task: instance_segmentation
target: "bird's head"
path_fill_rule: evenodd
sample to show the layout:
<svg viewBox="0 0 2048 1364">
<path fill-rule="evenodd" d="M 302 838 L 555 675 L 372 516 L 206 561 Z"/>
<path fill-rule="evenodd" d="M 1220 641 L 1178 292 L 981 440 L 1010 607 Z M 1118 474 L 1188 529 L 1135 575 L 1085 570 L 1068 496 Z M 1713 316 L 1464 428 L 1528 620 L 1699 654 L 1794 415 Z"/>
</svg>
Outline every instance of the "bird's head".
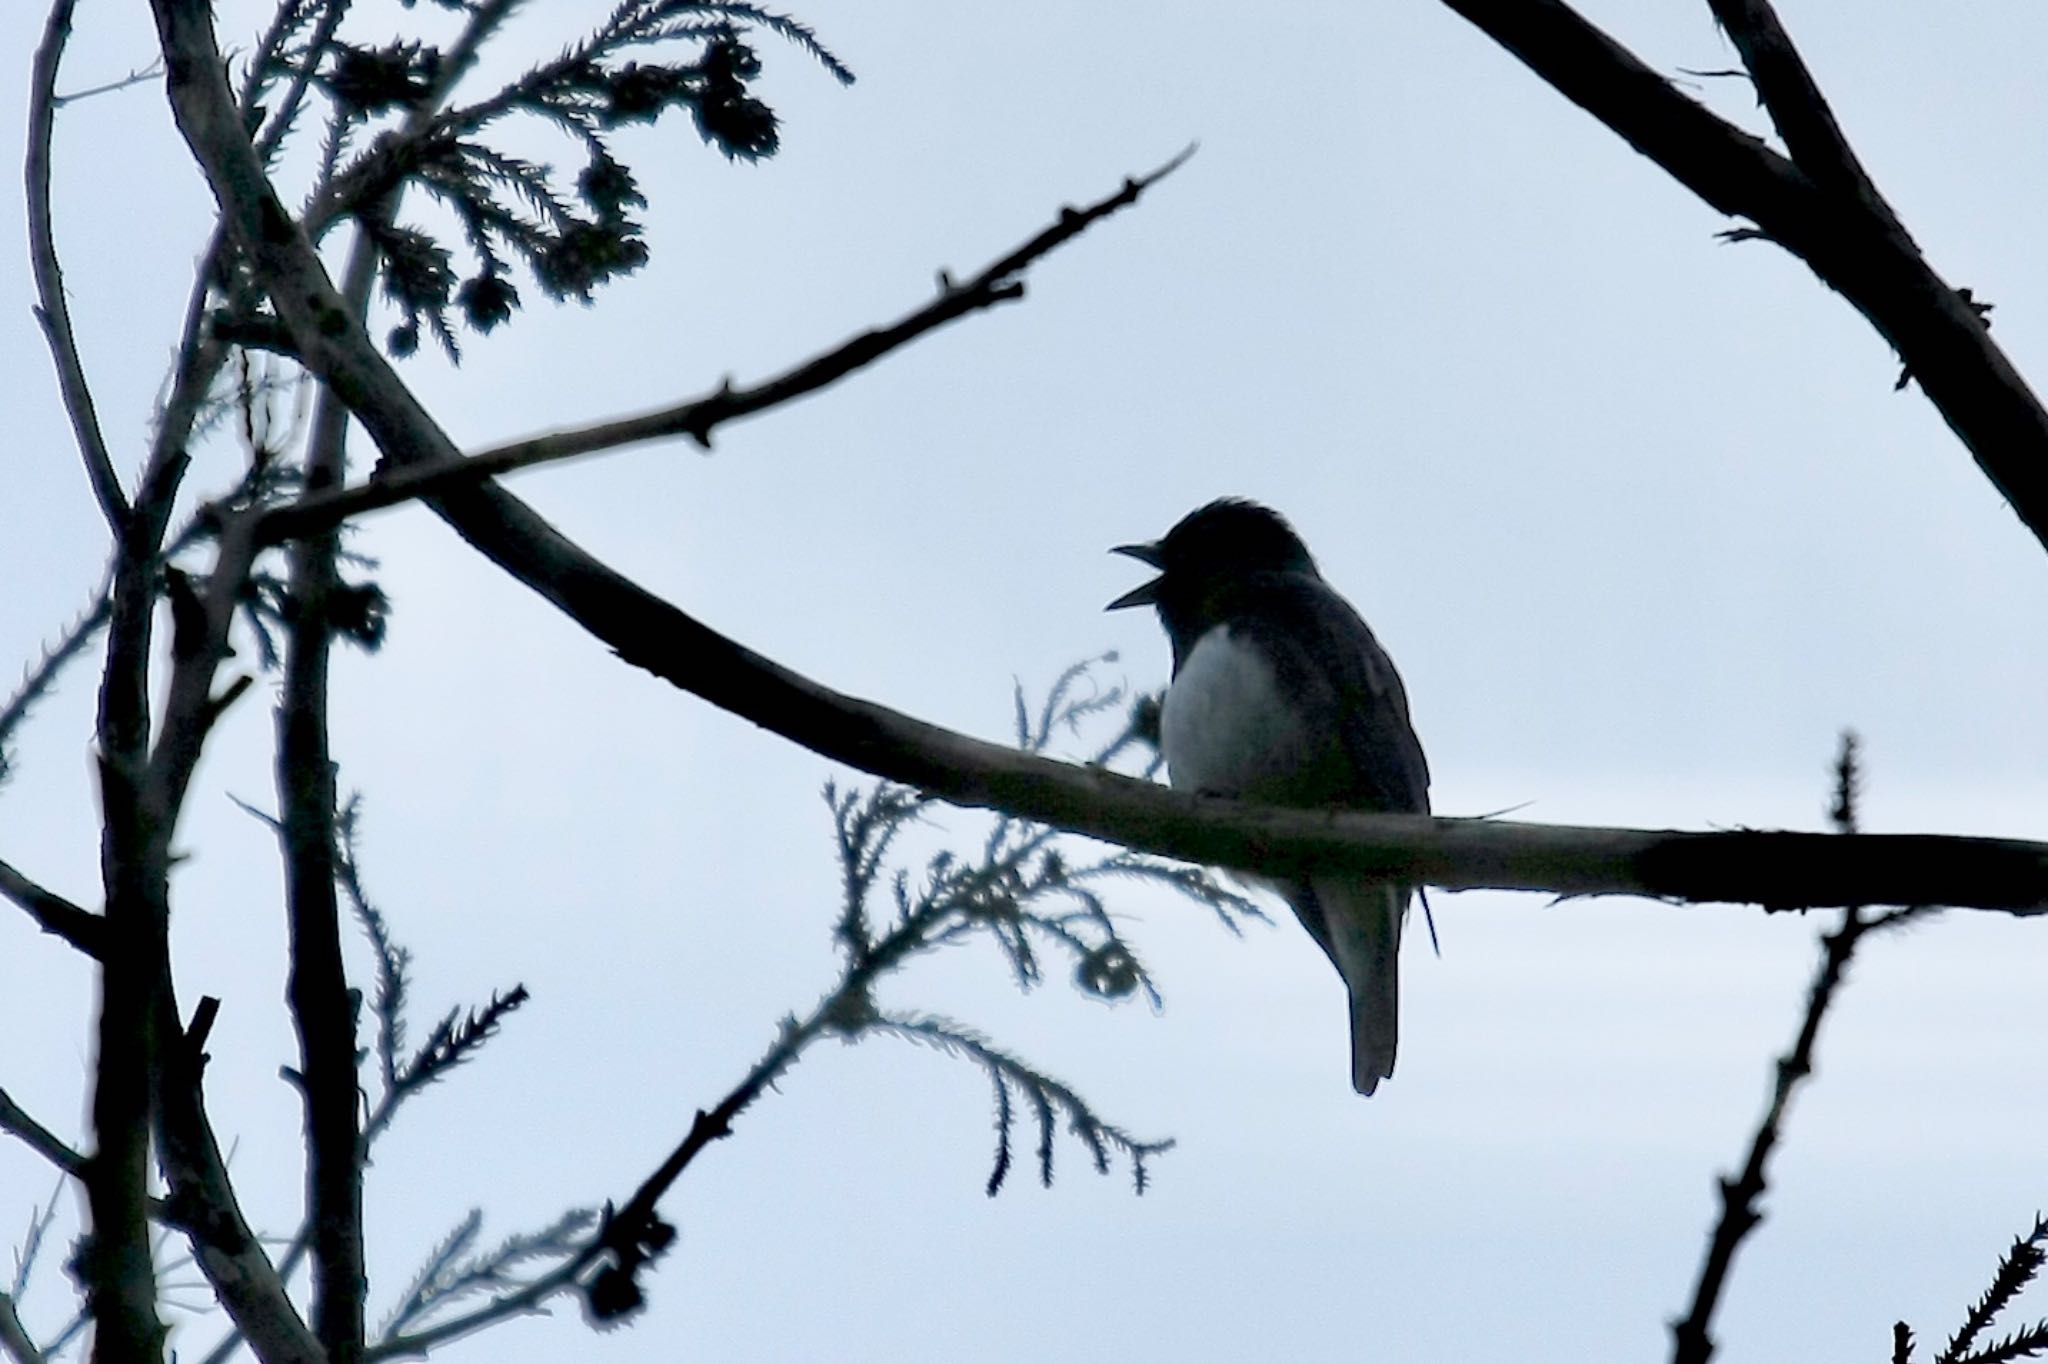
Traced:
<svg viewBox="0 0 2048 1364">
<path fill-rule="evenodd" d="M 1159 571 L 1159 576 L 1110 602 L 1108 610 L 1155 604 L 1166 615 L 1209 598 L 1217 587 L 1259 573 L 1303 573 L 1317 577 L 1316 566 L 1304 543 L 1277 511 L 1244 499 L 1224 497 L 1188 514 L 1157 542 L 1116 546 L 1111 552 L 1131 557 Z"/>
</svg>

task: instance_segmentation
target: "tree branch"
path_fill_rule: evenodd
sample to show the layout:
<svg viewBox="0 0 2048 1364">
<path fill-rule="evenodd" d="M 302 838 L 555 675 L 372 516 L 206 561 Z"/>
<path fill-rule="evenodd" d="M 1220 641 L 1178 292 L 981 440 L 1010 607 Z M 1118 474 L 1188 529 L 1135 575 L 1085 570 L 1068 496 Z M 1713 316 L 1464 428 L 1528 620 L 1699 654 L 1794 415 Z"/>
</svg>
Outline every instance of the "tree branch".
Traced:
<svg viewBox="0 0 2048 1364">
<path fill-rule="evenodd" d="M 149 674 L 155 593 L 151 541 L 145 537 L 147 514 L 138 509 L 117 537 L 97 722 L 102 874 L 105 912 L 91 1106 L 94 1152 L 84 1174 L 91 1230 L 80 1273 L 94 1330 L 95 1364 L 149 1363 L 161 1359 L 164 1330 L 157 1308 L 157 1287 L 147 1219 L 148 1156 L 159 1047 L 152 996 L 159 962 L 167 960 L 168 832 L 160 845 L 145 795 L 149 737 Z"/>
<path fill-rule="evenodd" d="M 32 917 L 42 931 L 57 936 L 88 956 L 99 958 L 104 950 L 105 923 L 101 916 L 86 910 L 31 880 L 6 861 L 0 859 L 0 895 L 14 902 Z"/>
<path fill-rule="evenodd" d="M 0 1088 L 0 1129 L 14 1136 L 63 1173 L 75 1177 L 84 1177 L 86 1159 L 43 1126 L 17 1104 L 4 1088 Z"/>
<path fill-rule="evenodd" d="M 1763 67 L 1755 72 L 1760 92 L 1800 161 L 1796 164 L 1702 107 L 1559 0 L 1445 0 L 1447 6 L 1476 25 L 1572 102 L 1580 105 L 1718 211 L 1751 219 L 1763 233 L 1804 261 L 1883 335 L 1987 476 L 2044 546 L 2048 546 L 2048 412 L 1991 336 L 1977 307 L 1930 267 L 1875 194 L 1838 192 L 1853 176 L 1841 159 L 1847 150 L 1823 104 L 1801 103 L 1811 81 L 1761 4 L 1720 4 L 1744 27 L 1730 26 Z"/>
<path fill-rule="evenodd" d="M 262 1364 L 327 1364 L 327 1356 L 291 1301 L 281 1279 L 240 1209 L 219 1145 L 203 1108 L 204 1034 L 217 1001 L 202 1000 L 196 1025 L 188 1031 L 180 1025 L 169 984 L 167 958 L 163 978 L 152 995 L 161 1056 L 158 1113 L 160 1160 L 169 1189 L 163 1219 L 187 1233 L 196 1262 L 215 1295 Z"/>
<path fill-rule="evenodd" d="M 356 1364 L 364 1347 L 366 1271 L 364 1260 L 362 1175 L 367 1143 L 359 1121 L 356 1008 L 343 961 L 337 879 L 334 764 L 329 739 L 329 667 L 332 603 L 339 584 L 336 537 L 331 530 L 294 544 L 289 563 L 291 604 L 282 699 L 278 710 L 276 776 L 287 874 L 292 966 L 287 996 L 300 1040 L 308 1154 L 307 1205 L 314 1265 L 314 1329 L 332 1364 Z M 317 498 L 339 487 L 346 479 L 349 412 L 330 388 L 320 390 L 306 463 L 306 498 Z M 409 125 L 419 127 L 474 64 L 480 47 L 512 11 L 512 0 L 493 0 L 474 9 L 440 67 L 432 91 L 413 111 Z M 367 235 L 358 233 L 347 266 L 342 300 L 358 316 L 364 315 L 376 278 L 378 255 Z"/>
<path fill-rule="evenodd" d="M 0 1352 L 16 1364 L 45 1364 L 46 1357 L 29 1336 L 19 1319 L 12 1295 L 0 1291 Z"/>
<path fill-rule="evenodd" d="M 26 719 L 32 707 L 50 691 L 62 670 L 83 653 L 86 646 L 107 623 L 109 600 L 101 594 L 81 617 L 64 630 L 55 646 L 44 649 L 40 659 L 26 670 L 22 683 L 5 705 L 0 707 L 0 780 L 4 780 L 8 770 L 4 749 L 14 732 Z"/>
<path fill-rule="evenodd" d="M 159 1106 L 159 989 L 168 980 L 167 895 L 170 829 L 149 805 L 149 675 L 157 578 L 155 561 L 188 460 L 184 446 L 224 352 L 203 339 L 204 304 L 219 256 L 217 231 L 188 298 L 174 381 L 130 512 L 114 525 L 114 561 L 107 608 L 108 636 L 96 722 L 102 820 L 101 861 L 107 913 L 91 1106 L 95 1150 L 84 1175 L 91 1233 L 79 1269 L 95 1334 L 95 1358 L 111 1364 L 161 1359 L 163 1335 L 148 1225 L 149 1132 Z M 53 19 L 68 18 L 69 5 L 61 2 Z"/>
<path fill-rule="evenodd" d="M 55 0 L 33 63 L 25 171 L 31 264 L 38 298 L 36 313 L 55 362 L 63 400 L 92 488 L 109 526 L 116 536 L 121 534 L 131 510 L 112 464 L 73 335 L 53 231 L 50 200 L 50 156 L 57 102 L 55 87 L 58 68 L 69 37 L 75 0 Z"/>
<path fill-rule="evenodd" d="M 1819 1029 L 1861 936 L 1875 924 L 1850 907 L 1837 928 L 1821 938 L 1822 957 L 1809 991 L 1805 1013 L 1791 1049 L 1775 1061 L 1773 1096 L 1753 1134 L 1745 1163 L 1738 1178 L 1717 1181 L 1723 1210 L 1709 1238 L 1687 1316 L 1673 1324 L 1673 1364 L 1706 1364 L 1714 1350 L 1709 1328 L 1739 1244 L 1763 1219 L 1757 1205 L 1767 1189 L 1767 1163 L 1781 1136 L 1782 1125 L 1795 1090 L 1813 1074 L 1813 1053 Z"/>
<path fill-rule="evenodd" d="M 965 806 L 994 808 L 1043 824 L 1194 862 L 1280 872 L 1315 866 L 1456 889 L 1507 888 L 1566 894 L 1624 893 L 1693 901 L 1749 901 L 1777 908 L 1862 904 L 1939 903 L 2034 914 L 2048 908 L 2048 845 L 1989 839 L 1742 832 L 1703 834 L 1255 808 L 1188 794 L 987 744 L 830 690 L 727 639 L 601 564 L 506 491 L 487 485 L 432 498 L 435 510 L 475 546 L 636 666 L 822 755 Z M 353 322 L 306 241 L 283 213 L 248 148 L 219 75 L 203 7 L 186 0 L 154 0 L 165 36 L 175 110 L 227 218 L 252 254 L 255 272 L 315 370 L 334 384 L 394 467 L 460 459 L 451 443 Z M 1724 125 L 1680 98 L 1700 118 Z"/>
<path fill-rule="evenodd" d="M 1758 94 L 1795 165 L 1824 192 L 1856 202 L 1895 235 L 1907 251 L 1917 251 L 1909 235 L 1867 173 L 1837 123 L 1830 108 L 1768 0 L 1708 0 L 1713 13 L 1736 46 Z"/>
<path fill-rule="evenodd" d="M 464 1313 L 418 1331 L 384 1340 L 365 1351 L 364 1364 L 399 1358 L 422 1358 L 438 1347 L 511 1318 L 536 1311 L 550 1298 L 579 1288 L 601 1301 L 606 1290 L 585 1279 L 586 1274 L 611 1275 L 620 1286 L 612 1292 L 631 1291 L 633 1277 L 665 1241 L 656 1212 L 657 1204 L 706 1147 L 730 1134 L 732 1122 L 791 1068 L 806 1048 L 864 1003 L 876 975 L 888 967 L 880 958 L 855 966 L 801 1022 L 788 1017 L 774 1043 L 733 1089 L 711 1109 L 698 1111 L 683 1138 L 619 1209 L 608 1209 L 602 1225 L 582 1251 L 540 1278 Z M 612 1301 L 611 1320 L 632 1309 Z"/>
<path fill-rule="evenodd" d="M 307 1215 L 312 1234 L 315 1331 L 333 1364 L 355 1364 L 364 1340 L 363 1143 L 359 1127 L 356 1014 L 342 955 L 335 843 L 336 783 L 328 729 L 330 614 L 338 581 L 335 534 L 329 531 L 292 545 L 284 684 L 277 712 L 276 782 L 286 875 L 291 967 L 287 996 L 300 1045 L 307 1155 Z M 348 412 L 326 389 L 316 405 L 305 487 L 312 496 L 344 479 Z M 374 280 L 375 254 L 359 237 L 347 272 L 351 300 L 365 300 Z"/>
<path fill-rule="evenodd" d="M 646 413 L 514 442 L 450 461 L 381 468 L 368 484 L 308 497 L 266 513 L 258 532 L 261 543 L 272 544 L 327 529 L 360 514 L 434 496 L 518 470 L 651 440 L 686 436 L 708 449 L 716 427 L 784 404 L 827 387 L 930 332 L 971 313 L 1023 298 L 1025 287 L 1017 275 L 1094 223 L 1136 202 L 1146 190 L 1184 163 L 1195 149 L 1191 146 L 1152 173 L 1127 179 L 1118 191 L 1081 209 L 1064 208 L 1055 223 L 961 283 L 942 273 L 937 297 L 889 324 L 862 332 L 764 382 L 737 390 L 728 382 L 709 394 Z"/>
<path fill-rule="evenodd" d="M 1821 937 L 1822 956 L 1809 992 L 1804 1016 L 1790 1051 L 1780 1056 L 1775 1064 L 1773 1096 L 1754 1133 L 1740 1178 L 1719 1180 L 1722 1209 L 1705 1252 L 1688 1316 L 1673 1324 L 1674 1364 L 1706 1364 L 1714 1351 L 1710 1327 L 1737 1249 L 1763 1218 L 1757 1206 L 1767 1188 L 1767 1163 L 1778 1142 L 1793 1094 L 1812 1075 L 1819 1028 L 1844 979 L 1848 964 L 1863 937 L 1876 930 L 1893 927 L 1923 912 L 1910 907 L 1867 918 L 1861 906 L 1847 907 L 1837 928 Z M 1829 818 L 1842 837 L 1857 834 L 1861 777 L 1858 736 L 1846 729 L 1841 737 Z"/>
</svg>

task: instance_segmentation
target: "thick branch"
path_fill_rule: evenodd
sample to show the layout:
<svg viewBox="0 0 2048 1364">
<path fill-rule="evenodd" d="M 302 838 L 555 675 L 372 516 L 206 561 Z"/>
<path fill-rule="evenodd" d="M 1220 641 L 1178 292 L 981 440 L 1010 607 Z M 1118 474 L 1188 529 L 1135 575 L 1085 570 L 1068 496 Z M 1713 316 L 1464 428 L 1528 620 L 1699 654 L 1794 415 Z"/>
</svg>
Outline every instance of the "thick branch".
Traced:
<svg viewBox="0 0 2048 1364">
<path fill-rule="evenodd" d="M 161 1359 L 163 1335 L 146 1213 L 150 1122 L 158 1043 L 150 995 L 157 979 L 151 957 L 167 955 L 163 890 L 168 873 L 168 844 L 158 844 L 144 800 L 149 736 L 148 675 L 155 594 L 149 544 L 141 542 L 137 514 L 118 540 L 97 723 L 101 822 L 101 868 L 106 916 L 92 1097 L 93 1154 L 85 1175 L 91 1234 L 81 1264 L 97 1364 Z"/>
<path fill-rule="evenodd" d="M 1179 793 L 1112 773 L 1055 762 L 967 737 L 823 687 L 720 635 L 592 559 L 509 494 L 489 488 L 440 502 L 436 508 L 476 546 L 634 664 L 824 756 L 964 805 L 992 809 L 1188 861 L 1280 872 L 1315 865 L 1457 889 L 1510 888 L 1565 894 L 1625 893 L 1694 901 L 1752 902 L 1782 908 L 1830 905 L 1939 903 L 2036 913 L 2048 908 L 2048 845 L 1988 839 L 1741 832 L 1687 833 L 1258 808 Z"/>
<path fill-rule="evenodd" d="M 1559 0 L 1444 0 L 1568 98 L 1592 114 L 1717 210 L 1753 220 L 1762 233 L 1794 253 L 1861 312 L 1890 344 L 1985 473 L 2044 546 L 2048 546 L 2048 413 L 1989 333 L 1975 306 L 1931 269 L 1905 233 L 1861 196 L 1830 192 L 1842 164 L 1813 149 L 1814 165 L 1796 164 L 1706 110 Z M 1795 118 L 1796 96 L 1784 93 L 1782 66 L 1766 62 L 1758 87 L 1801 133 L 1795 151 L 1803 155 L 1826 138 L 1814 118 Z"/>
<path fill-rule="evenodd" d="M 31 264 L 38 297 L 36 312 L 55 362 L 64 403 L 92 488 L 110 528 L 119 536 L 129 515 L 129 505 L 117 478 L 99 423 L 72 331 L 56 247 L 50 207 L 50 157 L 56 105 L 55 82 L 64 47 L 68 41 L 75 0 L 55 0 L 33 66 L 25 172 Z"/>
</svg>

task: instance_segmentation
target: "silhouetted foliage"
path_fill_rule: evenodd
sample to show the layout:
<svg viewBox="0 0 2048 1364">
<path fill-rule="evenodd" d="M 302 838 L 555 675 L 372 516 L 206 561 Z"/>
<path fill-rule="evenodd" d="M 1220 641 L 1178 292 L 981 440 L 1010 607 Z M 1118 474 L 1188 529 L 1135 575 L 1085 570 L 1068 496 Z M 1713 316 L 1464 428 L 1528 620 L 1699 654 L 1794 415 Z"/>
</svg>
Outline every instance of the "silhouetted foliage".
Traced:
<svg viewBox="0 0 2048 1364">
<path fill-rule="evenodd" d="M 452 50 L 420 36 L 369 44 L 342 37 L 336 5 L 289 4 L 250 62 L 243 104 L 274 159 L 310 103 L 325 104 L 327 128 L 319 173 L 309 195 L 306 222 L 316 240 L 340 220 L 355 220 L 376 252 L 381 292 L 400 317 L 385 337 L 392 354 L 409 356 L 429 333 L 452 360 L 461 358 L 455 319 L 481 335 L 507 323 L 523 303 L 514 268 L 523 267 L 547 298 L 590 302 L 596 289 L 647 264 L 648 250 L 637 211 L 647 206 L 637 178 L 613 146 L 614 133 L 686 110 L 701 140 L 730 160 L 753 161 L 774 155 L 780 144 L 779 119 L 752 90 L 764 67 L 752 37 L 763 33 L 810 55 L 842 83 L 854 76 L 805 25 L 754 5 L 627 0 L 581 40 L 482 99 L 441 107 L 474 50 L 468 28 Z M 506 135 L 521 121 L 540 124 L 567 142 L 581 164 L 570 174 L 512 151 Z M 398 216 L 405 190 L 418 189 L 447 212 L 455 232 Z M 261 304 L 254 317 L 232 309 L 223 322 L 238 336 L 276 336 Z M 508 6 L 481 1 L 440 7 L 484 18 L 487 38 Z M 249 291 L 230 287 L 230 297 L 253 298 Z"/>
<path fill-rule="evenodd" d="M 2037 1216 L 2030 1232 L 2016 1238 L 2000 1261 L 1986 1290 L 1968 1309 L 1963 1321 L 1933 1364 L 1998 1364 L 2048 1354 L 2048 1319 L 2013 1331 L 2005 1337 L 1974 1349 L 1977 1341 L 2013 1303 L 2022 1290 L 2035 1280 L 2048 1258 L 2048 1218 Z M 1903 1320 L 1894 1325 L 1894 1364 L 1911 1364 L 1914 1337 Z"/>
</svg>

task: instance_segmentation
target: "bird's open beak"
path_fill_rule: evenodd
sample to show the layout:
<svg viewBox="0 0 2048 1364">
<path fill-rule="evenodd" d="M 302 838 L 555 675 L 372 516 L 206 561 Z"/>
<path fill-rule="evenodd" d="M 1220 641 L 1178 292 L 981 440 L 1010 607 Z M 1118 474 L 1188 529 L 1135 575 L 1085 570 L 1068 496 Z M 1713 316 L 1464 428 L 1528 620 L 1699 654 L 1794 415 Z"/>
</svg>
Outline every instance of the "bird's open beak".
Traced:
<svg viewBox="0 0 2048 1364">
<path fill-rule="evenodd" d="M 1115 599 L 1106 606 L 1104 610 L 1115 610 L 1157 603 L 1160 579 L 1156 578 Z M 1160 568 L 1162 562 L 1159 547 L 1155 544 L 1133 544 L 1114 547 L 1111 552 L 1131 557 L 1153 568 Z"/>
</svg>

